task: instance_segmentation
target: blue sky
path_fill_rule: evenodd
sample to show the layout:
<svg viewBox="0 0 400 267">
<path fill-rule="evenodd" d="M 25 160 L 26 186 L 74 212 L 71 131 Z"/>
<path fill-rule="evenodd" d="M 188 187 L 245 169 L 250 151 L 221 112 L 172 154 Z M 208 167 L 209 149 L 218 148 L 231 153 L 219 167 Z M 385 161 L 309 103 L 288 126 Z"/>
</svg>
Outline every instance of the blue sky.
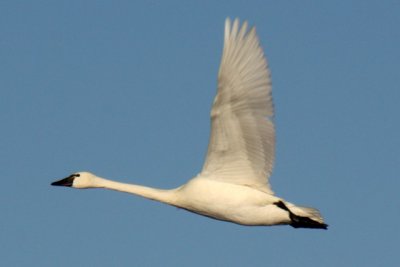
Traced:
<svg viewBox="0 0 400 267">
<path fill-rule="evenodd" d="M 312 266 L 398 266 L 398 244 L 400 233 L 397 225 L 400 220 L 399 174 L 400 158 L 400 74 L 400 15 L 400 3 L 395 1 L 254 1 L 101 1 L 0 1 L 0 162 L 2 185 L 0 189 L 0 262 L 2 266 Z M 330 226 L 328 231 L 297 229 L 289 227 L 245 227 L 213 220 L 127 194 L 101 190 L 75 190 L 51 187 L 51 182 L 77 171 L 88 170 L 106 178 L 164 188 L 180 186 L 200 171 L 206 150 L 209 133 L 209 112 L 216 89 L 216 79 L 222 47 L 224 19 L 229 16 L 246 19 L 256 27 L 271 68 L 276 112 L 277 144 L 276 163 L 271 181 L 274 192 L 292 202 L 319 208 Z"/>
</svg>

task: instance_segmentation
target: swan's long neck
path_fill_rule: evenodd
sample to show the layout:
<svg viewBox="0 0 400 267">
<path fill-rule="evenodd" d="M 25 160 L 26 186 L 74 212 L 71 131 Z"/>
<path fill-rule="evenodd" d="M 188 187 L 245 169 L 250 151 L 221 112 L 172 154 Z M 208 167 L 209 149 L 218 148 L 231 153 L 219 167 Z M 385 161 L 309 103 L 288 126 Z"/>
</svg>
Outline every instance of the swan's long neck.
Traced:
<svg viewBox="0 0 400 267">
<path fill-rule="evenodd" d="M 97 177 L 95 183 L 94 187 L 100 188 L 104 188 L 137 195 L 145 198 L 165 203 L 176 206 L 178 206 L 177 199 L 178 201 L 177 195 L 178 189 L 164 190 L 138 185 L 133 184 L 129 184 L 118 182 Z"/>
</svg>

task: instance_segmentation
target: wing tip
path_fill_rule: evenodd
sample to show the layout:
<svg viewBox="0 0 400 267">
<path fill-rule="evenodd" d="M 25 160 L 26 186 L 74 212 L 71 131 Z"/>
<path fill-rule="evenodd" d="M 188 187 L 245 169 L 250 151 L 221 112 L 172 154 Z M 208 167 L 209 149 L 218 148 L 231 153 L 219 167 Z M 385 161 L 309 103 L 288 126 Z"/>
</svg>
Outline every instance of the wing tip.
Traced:
<svg viewBox="0 0 400 267">
<path fill-rule="evenodd" d="M 234 18 L 232 22 L 231 17 L 227 17 L 225 20 L 224 41 L 225 44 L 227 44 L 238 38 L 241 39 L 252 38 L 250 39 L 257 38 L 256 28 L 253 24 L 249 29 L 249 24 L 247 20 L 240 21 L 239 17 Z"/>
</svg>

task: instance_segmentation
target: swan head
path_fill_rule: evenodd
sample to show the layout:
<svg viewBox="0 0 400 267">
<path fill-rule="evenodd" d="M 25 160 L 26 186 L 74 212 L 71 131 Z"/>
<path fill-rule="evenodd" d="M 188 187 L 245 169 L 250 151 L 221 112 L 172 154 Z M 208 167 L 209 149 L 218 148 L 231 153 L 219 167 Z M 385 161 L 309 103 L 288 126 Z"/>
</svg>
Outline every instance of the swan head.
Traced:
<svg viewBox="0 0 400 267">
<path fill-rule="evenodd" d="M 79 172 L 72 174 L 69 176 L 60 180 L 51 183 L 51 185 L 56 186 L 64 186 L 82 189 L 95 187 L 96 181 L 97 176 L 89 172 Z"/>
</svg>

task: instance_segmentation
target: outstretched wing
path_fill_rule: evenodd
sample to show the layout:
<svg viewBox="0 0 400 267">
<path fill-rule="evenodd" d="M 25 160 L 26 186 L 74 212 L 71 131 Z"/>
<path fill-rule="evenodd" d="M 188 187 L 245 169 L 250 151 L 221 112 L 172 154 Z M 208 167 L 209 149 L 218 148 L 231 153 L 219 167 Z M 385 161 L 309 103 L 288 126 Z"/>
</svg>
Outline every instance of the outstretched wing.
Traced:
<svg viewBox="0 0 400 267">
<path fill-rule="evenodd" d="M 228 18 L 225 23 L 225 30 L 223 54 L 218 77 L 218 89 L 211 112 L 211 131 L 208 151 L 201 175 L 226 182 L 251 186 L 269 193 L 273 194 L 268 181 L 272 171 L 274 161 L 275 139 L 274 125 L 272 120 L 273 114 L 273 104 L 272 100 L 270 75 L 267 64 L 254 27 L 248 30 L 246 21 L 239 29 L 239 22 L 237 18 L 232 25 Z"/>
</svg>

